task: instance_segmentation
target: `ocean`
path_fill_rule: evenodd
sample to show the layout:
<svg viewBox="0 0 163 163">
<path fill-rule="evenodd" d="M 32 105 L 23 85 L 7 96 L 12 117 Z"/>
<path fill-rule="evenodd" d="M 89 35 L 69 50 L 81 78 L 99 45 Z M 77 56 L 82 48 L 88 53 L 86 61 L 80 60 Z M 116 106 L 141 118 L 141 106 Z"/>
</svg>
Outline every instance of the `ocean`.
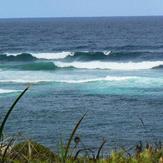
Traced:
<svg viewBox="0 0 163 163">
<path fill-rule="evenodd" d="M 13 112 L 5 128 L 5 134 L 9 136 L 21 133 L 23 137 L 35 140 L 55 150 L 62 139 L 66 141 L 75 124 L 85 112 L 88 112 L 79 129 L 77 135 L 80 136 L 82 143 L 89 147 L 94 148 L 99 147 L 103 139 L 107 139 L 106 150 L 124 147 L 128 148 L 136 144 L 140 141 L 147 142 L 153 142 L 159 140 L 163 140 L 163 79 L 163 17 L 102 17 L 100 18 L 52 18 L 18 19 L 0 19 L 0 118 L 1 120 L 9 107 L 17 96 L 30 84 L 31 88 L 20 101 Z"/>
</svg>

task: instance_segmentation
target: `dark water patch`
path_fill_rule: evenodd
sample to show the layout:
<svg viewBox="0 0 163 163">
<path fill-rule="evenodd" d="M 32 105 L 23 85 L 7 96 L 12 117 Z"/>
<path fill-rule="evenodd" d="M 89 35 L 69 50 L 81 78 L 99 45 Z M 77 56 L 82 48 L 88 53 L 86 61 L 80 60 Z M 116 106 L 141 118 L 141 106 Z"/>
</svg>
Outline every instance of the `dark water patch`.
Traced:
<svg viewBox="0 0 163 163">
<path fill-rule="evenodd" d="M 75 52 L 74 55 L 70 56 L 72 55 L 67 56 L 65 59 L 67 61 L 84 61 L 99 60 L 103 60 L 107 57 L 106 56 L 103 52 Z"/>
<path fill-rule="evenodd" d="M 153 67 L 152 69 L 163 69 L 163 65 L 158 65 L 160 66 Z"/>
<path fill-rule="evenodd" d="M 54 62 L 37 62 L 39 63 L 36 62 L 35 63 L 31 63 L 22 65 L 20 65 L 14 67 L 22 70 L 56 70 L 58 67 L 57 66 L 52 63 Z"/>
<path fill-rule="evenodd" d="M 43 62 L 44 61 L 40 62 L 30 62 L 26 63 L 22 62 L 21 63 L 19 62 L 20 63 L 17 62 L 9 64 L 8 63 L 6 64 L 2 63 L 4 64 L 0 64 L 0 68 L 4 70 L 16 70 L 31 71 L 47 71 L 62 70 L 66 70 L 64 69 L 69 70 L 74 69 L 74 68 L 70 66 L 71 67 L 67 67 L 63 68 L 57 66 L 52 62 L 45 62 L 47 61 Z"/>
<path fill-rule="evenodd" d="M 146 49 L 151 50 L 149 49 L 154 50 L 162 50 L 163 46 L 163 45 L 145 45 L 147 46 L 143 45 L 124 45 L 126 46 L 121 46 L 109 47 L 109 49 L 119 50 L 123 51 L 121 50 L 135 50 L 133 51 L 139 50 L 143 50 L 145 49 L 148 50 Z"/>
</svg>

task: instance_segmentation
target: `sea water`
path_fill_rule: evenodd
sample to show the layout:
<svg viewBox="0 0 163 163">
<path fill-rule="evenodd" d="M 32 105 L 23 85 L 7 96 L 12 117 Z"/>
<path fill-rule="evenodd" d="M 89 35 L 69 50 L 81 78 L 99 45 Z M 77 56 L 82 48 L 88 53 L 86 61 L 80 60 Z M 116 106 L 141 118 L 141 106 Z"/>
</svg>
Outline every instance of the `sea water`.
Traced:
<svg viewBox="0 0 163 163">
<path fill-rule="evenodd" d="M 163 78 L 163 17 L 112 17 L 108 18 L 57 18 L 35 19 L 0 19 L 0 109 L 1 114 L 0 119 L 2 119 L 5 113 L 16 97 L 30 84 L 32 85 L 29 91 L 20 101 L 13 112 L 4 131 L 8 135 L 12 135 L 21 132 L 24 137 L 33 139 L 50 147 L 55 150 L 61 138 L 66 140 L 70 134 L 75 124 L 85 112 L 88 112 L 80 127 L 78 134 L 85 145 L 91 147 L 98 147 L 104 138 L 107 140 L 106 148 L 114 149 L 113 148 L 122 146 L 129 147 L 141 141 L 150 142 L 163 139 Z"/>
</svg>

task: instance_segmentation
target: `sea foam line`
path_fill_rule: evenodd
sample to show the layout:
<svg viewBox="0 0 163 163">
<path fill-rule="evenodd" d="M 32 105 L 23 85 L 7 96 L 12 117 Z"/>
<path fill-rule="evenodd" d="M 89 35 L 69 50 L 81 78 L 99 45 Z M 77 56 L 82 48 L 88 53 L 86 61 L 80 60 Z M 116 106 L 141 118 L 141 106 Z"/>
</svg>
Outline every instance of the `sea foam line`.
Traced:
<svg viewBox="0 0 163 163">
<path fill-rule="evenodd" d="M 37 58 L 38 59 L 48 59 L 46 60 L 50 59 L 48 60 L 52 59 L 50 60 L 55 59 L 63 59 L 69 56 L 74 56 L 76 52 L 64 51 L 60 52 L 51 52 L 47 53 L 49 52 L 42 53 L 42 52 L 40 53 L 26 52 L 27 54 L 31 54 L 32 56 Z M 23 54 L 24 52 L 20 53 L 6 53 L 7 56 L 17 56 Z M 111 54 L 111 51 L 104 51 L 105 52 L 103 52 L 105 56 L 106 54 L 106 56 Z M 89 52 L 87 51 L 82 51 L 87 53 Z"/>
<path fill-rule="evenodd" d="M 0 94 L 12 93 L 16 92 L 20 92 L 22 90 L 14 90 L 4 89 L 0 89 Z"/>
<path fill-rule="evenodd" d="M 163 61 L 151 61 L 135 62 L 103 62 L 99 61 L 83 62 L 63 62 L 58 61 L 54 62 L 55 65 L 62 68 L 71 67 L 73 67 L 79 69 L 102 69 L 119 70 L 141 70 L 150 69 L 158 66 L 163 65 Z"/>
<path fill-rule="evenodd" d="M 75 83 L 73 84 L 78 83 L 87 83 L 91 82 L 106 81 L 119 81 L 128 80 L 140 78 L 135 76 L 131 77 L 127 76 L 128 77 L 121 77 L 107 76 L 108 77 L 98 78 L 90 79 L 76 80 L 56 80 L 55 82 L 72 83 L 72 84 Z"/>
<path fill-rule="evenodd" d="M 24 79 L 25 80 L 21 79 L 17 79 L 19 80 L 13 79 L 10 80 L 10 79 L 6 80 L 0 80 L 0 83 L 22 83 L 23 84 L 27 83 L 31 83 L 35 84 L 43 82 L 54 82 L 54 80 L 43 80 L 45 79 L 39 80 L 32 80 L 28 79 L 30 80 L 26 79 L 28 80 Z"/>
<path fill-rule="evenodd" d="M 123 77 L 115 76 L 107 76 L 105 77 L 101 77 L 97 78 L 87 79 L 71 80 L 45 80 L 41 79 L 43 80 L 34 80 L 30 79 L 32 80 L 28 79 L 30 80 L 25 79 L 23 80 L 24 79 L 20 80 L 0 80 L 0 83 L 31 83 L 35 84 L 43 82 L 51 82 L 64 83 L 75 84 L 80 83 L 84 83 L 104 81 L 122 81 L 137 80 L 141 81 L 142 79 L 142 81 L 145 80 L 151 80 L 151 77 L 150 79 L 145 77 L 131 76 L 121 76 Z"/>
</svg>

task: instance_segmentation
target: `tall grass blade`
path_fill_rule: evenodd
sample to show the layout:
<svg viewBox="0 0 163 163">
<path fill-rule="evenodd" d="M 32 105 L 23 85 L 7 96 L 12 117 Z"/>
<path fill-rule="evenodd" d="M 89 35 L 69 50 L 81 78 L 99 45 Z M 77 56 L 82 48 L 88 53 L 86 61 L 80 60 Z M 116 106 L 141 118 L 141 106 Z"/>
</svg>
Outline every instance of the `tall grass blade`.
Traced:
<svg viewBox="0 0 163 163">
<path fill-rule="evenodd" d="M 83 149 L 79 149 L 76 153 L 74 157 L 74 160 L 77 160 L 78 155 L 82 152 L 84 151 L 88 151 L 92 153 L 94 152 L 89 148 L 85 148 Z"/>
<path fill-rule="evenodd" d="M 68 154 L 71 143 L 74 136 L 81 123 L 85 116 L 86 116 L 87 112 L 81 117 L 81 118 L 75 126 L 71 134 L 66 147 L 65 150 L 64 159 L 64 163 L 66 159 Z"/>
<path fill-rule="evenodd" d="M 12 105 L 5 116 L 5 118 L 4 118 L 0 127 L 0 139 L 2 139 L 3 131 L 5 125 L 7 120 L 9 117 L 9 116 L 14 108 L 15 106 L 21 98 L 26 92 L 29 88 L 28 86 L 17 98 Z"/>
<path fill-rule="evenodd" d="M 5 163 L 5 160 L 7 152 L 11 146 L 14 140 L 15 139 L 11 139 L 7 146 L 6 147 L 2 156 L 1 163 Z"/>
<path fill-rule="evenodd" d="M 103 140 L 102 144 L 101 145 L 98 150 L 97 154 L 96 159 L 99 159 L 101 151 L 103 147 L 106 142 L 106 140 Z"/>
</svg>

